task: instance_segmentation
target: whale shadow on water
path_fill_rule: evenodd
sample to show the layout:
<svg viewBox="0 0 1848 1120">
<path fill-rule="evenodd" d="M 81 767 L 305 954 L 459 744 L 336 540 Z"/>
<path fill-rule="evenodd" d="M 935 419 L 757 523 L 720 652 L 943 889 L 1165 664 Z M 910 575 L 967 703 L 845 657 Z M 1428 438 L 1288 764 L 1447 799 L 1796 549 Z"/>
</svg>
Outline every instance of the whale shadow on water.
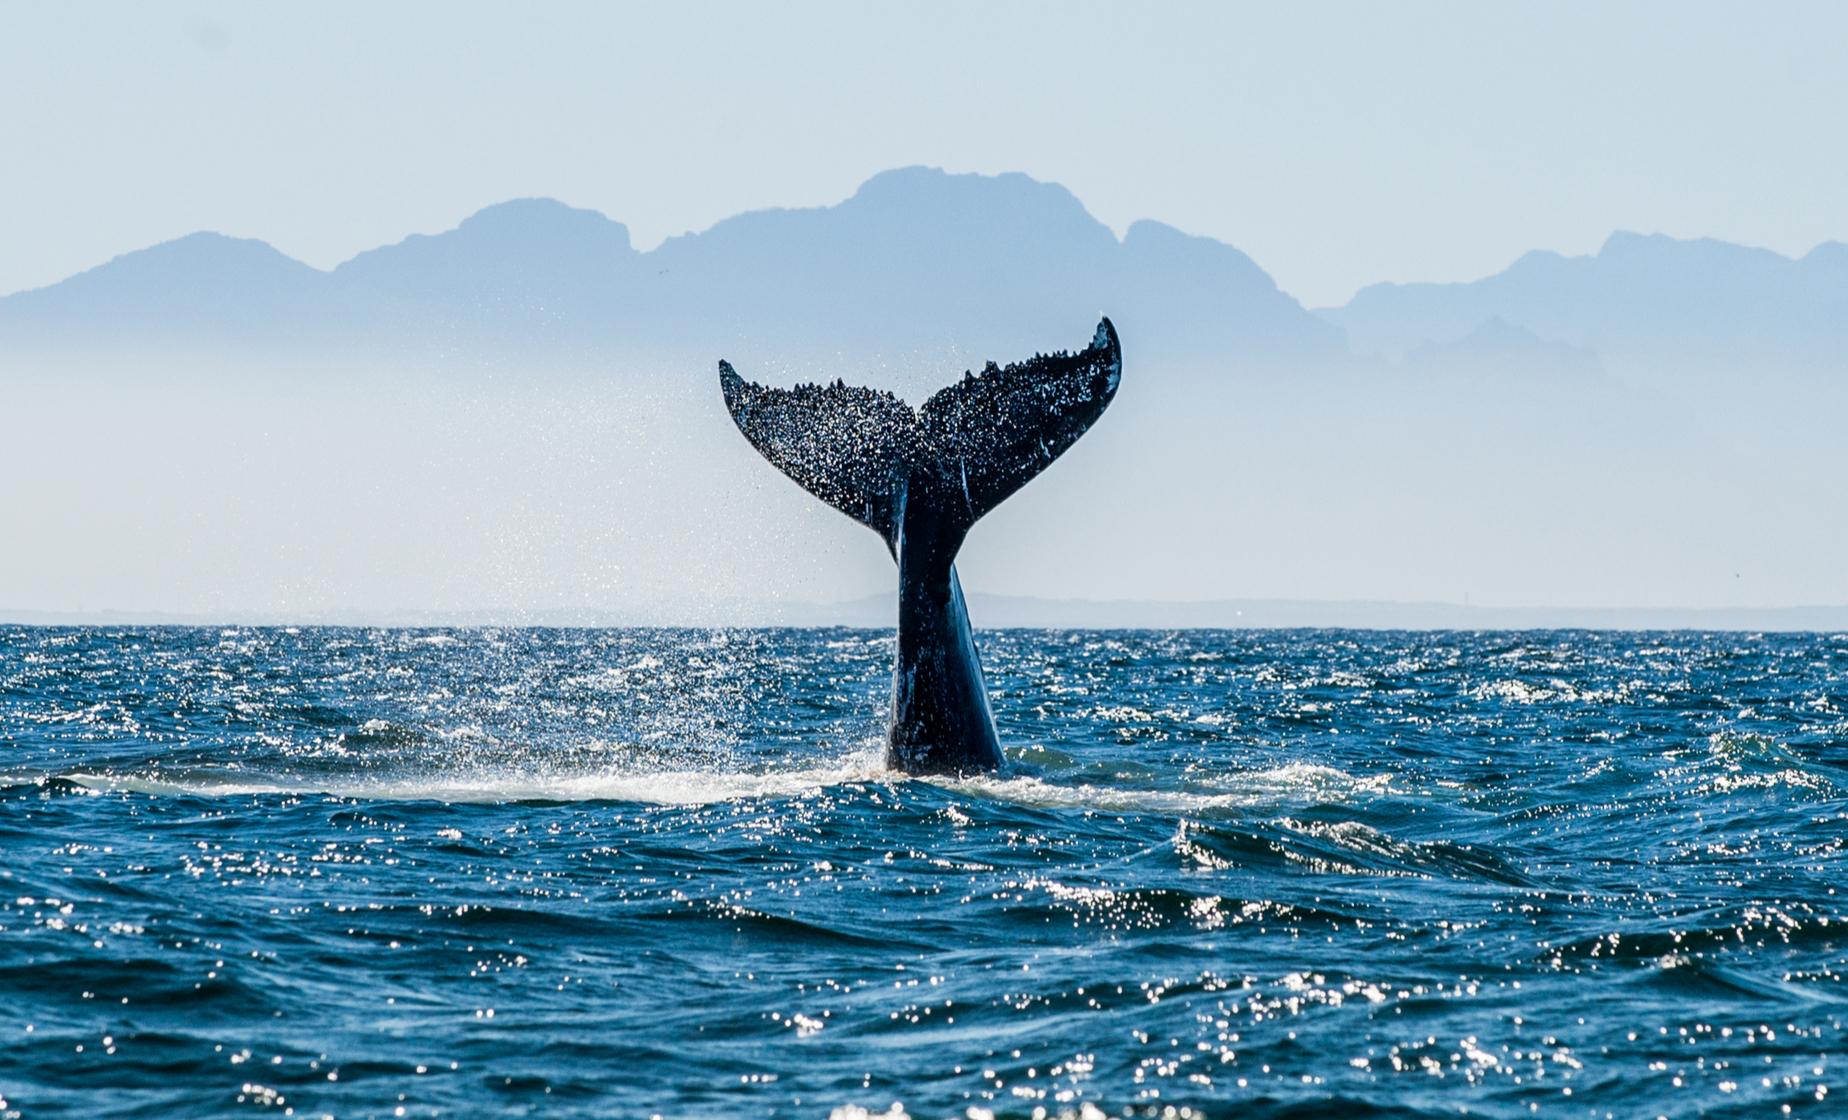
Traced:
<svg viewBox="0 0 1848 1120">
<path fill-rule="evenodd" d="M 887 745 L 887 765 L 910 774 L 973 774 L 997 769 L 1003 759 L 954 561 L 973 523 L 1033 478 L 1076 441 L 1107 408 L 1121 380 L 1121 351 L 1115 328 L 1105 317 L 1086 350 L 1043 355 L 1001 368 L 992 362 L 913 408 L 891 393 L 835 383 L 780 389 L 744 381 L 726 361 L 718 363 L 724 400 L 737 427 L 765 458 L 813 495 L 881 535 L 898 568 L 897 644 Z"/>
</svg>

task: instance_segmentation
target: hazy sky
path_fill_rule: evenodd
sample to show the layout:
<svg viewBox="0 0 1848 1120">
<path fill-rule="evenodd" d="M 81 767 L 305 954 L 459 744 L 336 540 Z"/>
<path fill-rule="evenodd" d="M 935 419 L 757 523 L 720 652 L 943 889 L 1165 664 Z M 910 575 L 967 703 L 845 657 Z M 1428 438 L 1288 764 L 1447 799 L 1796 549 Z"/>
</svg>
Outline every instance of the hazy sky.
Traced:
<svg viewBox="0 0 1848 1120">
<path fill-rule="evenodd" d="M 832 204 L 877 170 L 917 163 L 988 173 L 1016 170 L 1065 184 L 1113 228 L 1150 216 L 1239 245 L 1310 306 L 1339 302 L 1366 281 L 1470 278 L 1496 270 L 1530 247 L 1589 252 L 1614 228 L 1720 237 L 1800 254 L 1822 240 L 1848 238 L 1848 148 L 1839 135 L 1848 93 L 1848 4 L 1432 4 L 898 5 L 55 4 L 0 3 L 0 293 L 44 284 L 127 250 L 203 228 L 262 238 L 319 267 L 411 232 L 443 230 L 483 205 L 520 195 L 551 195 L 627 222 L 641 248 L 747 208 Z"/>
</svg>

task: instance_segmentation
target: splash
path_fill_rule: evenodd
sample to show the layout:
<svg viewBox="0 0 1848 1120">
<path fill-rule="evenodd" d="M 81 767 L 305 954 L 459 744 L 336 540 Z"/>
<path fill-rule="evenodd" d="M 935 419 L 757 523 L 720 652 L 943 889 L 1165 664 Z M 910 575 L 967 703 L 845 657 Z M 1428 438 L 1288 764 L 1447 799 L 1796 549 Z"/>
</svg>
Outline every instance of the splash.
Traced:
<svg viewBox="0 0 1848 1120">
<path fill-rule="evenodd" d="M 363 801 L 426 801 L 465 804 L 628 802 L 670 806 L 805 796 L 836 786 L 901 779 L 883 766 L 882 747 L 862 745 L 854 752 L 813 765 L 740 772 L 699 769 L 673 769 L 608 773 L 544 773 L 510 767 L 441 774 L 364 777 L 240 779 L 221 777 L 177 779 L 140 774 L 72 773 L 61 777 L 89 791 L 175 797 L 321 796 Z"/>
</svg>

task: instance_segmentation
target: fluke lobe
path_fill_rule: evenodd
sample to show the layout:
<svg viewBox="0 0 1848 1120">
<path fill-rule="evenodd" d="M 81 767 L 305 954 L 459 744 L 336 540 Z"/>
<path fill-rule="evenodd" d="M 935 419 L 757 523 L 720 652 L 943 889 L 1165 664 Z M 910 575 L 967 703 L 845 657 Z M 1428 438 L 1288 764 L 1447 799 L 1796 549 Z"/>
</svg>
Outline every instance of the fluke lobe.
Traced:
<svg viewBox="0 0 1848 1120">
<path fill-rule="evenodd" d="M 1116 331 L 1106 317 L 1085 351 L 1044 355 L 1002 368 L 993 363 L 938 392 L 916 411 L 891 393 L 842 384 L 768 388 L 742 380 L 727 361 L 718 363 L 727 408 L 741 432 L 764 457 L 815 496 L 881 534 L 899 569 L 897 643 L 887 764 L 910 773 L 965 773 L 996 768 L 1002 759 L 954 560 L 971 526 L 1065 451 L 1101 415 L 1118 388 L 1122 361 Z"/>
</svg>

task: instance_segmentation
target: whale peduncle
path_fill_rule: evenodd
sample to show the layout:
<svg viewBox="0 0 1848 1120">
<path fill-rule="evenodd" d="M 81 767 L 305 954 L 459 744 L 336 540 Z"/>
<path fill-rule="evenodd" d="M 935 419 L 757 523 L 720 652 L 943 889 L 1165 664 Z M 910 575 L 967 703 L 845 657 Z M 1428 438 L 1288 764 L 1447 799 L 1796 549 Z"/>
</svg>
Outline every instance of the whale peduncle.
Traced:
<svg viewBox="0 0 1848 1120">
<path fill-rule="evenodd" d="M 1085 432 L 1114 398 L 1121 372 L 1120 346 L 1113 325 L 1105 318 L 1085 351 L 1044 355 L 1002 368 L 992 363 L 933 395 L 916 411 L 890 393 L 835 383 L 780 389 L 745 382 L 724 360 L 719 363 L 722 392 L 736 426 L 765 458 L 817 497 L 882 535 L 898 567 L 897 649 L 894 667 L 887 764 L 911 774 L 968 773 L 994 769 L 1003 761 L 954 560 L 974 523 L 1051 463 Z"/>
</svg>

